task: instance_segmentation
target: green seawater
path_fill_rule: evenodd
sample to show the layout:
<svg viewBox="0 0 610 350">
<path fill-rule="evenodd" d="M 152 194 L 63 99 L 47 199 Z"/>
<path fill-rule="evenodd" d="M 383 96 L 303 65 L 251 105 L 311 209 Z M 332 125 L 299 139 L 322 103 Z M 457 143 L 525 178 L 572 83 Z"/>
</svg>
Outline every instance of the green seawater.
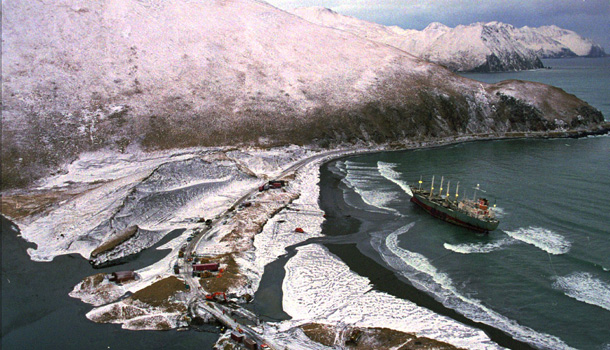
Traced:
<svg viewBox="0 0 610 350">
<path fill-rule="evenodd" d="M 349 186 L 343 186 L 346 203 L 359 210 L 352 217 L 367 223 L 358 227 L 367 229 L 363 252 L 386 262 L 386 268 L 424 290 L 445 306 L 455 310 L 471 319 L 497 328 L 520 340 L 541 348 L 606 349 L 610 344 L 610 246 L 610 215 L 607 207 L 610 189 L 610 136 L 580 139 L 534 140 L 518 140 L 475 142 L 434 149 L 384 153 L 355 157 L 328 164 L 337 178 L 343 174 Z M 478 191 L 477 196 L 484 196 L 494 203 L 501 222 L 499 228 L 485 236 L 444 222 L 432 217 L 409 201 L 410 197 L 401 184 L 408 182 L 417 183 L 421 174 L 425 180 L 423 186 L 430 186 L 431 175 L 436 175 L 435 189 L 439 189 L 441 175 L 445 177 L 443 194 L 451 180 L 450 195 L 454 195 L 456 183 L 460 181 L 460 196 L 472 197 L 477 184 L 487 192 Z"/>
<path fill-rule="evenodd" d="M 472 142 L 438 148 L 362 155 L 330 162 L 322 173 L 321 186 L 335 183 L 349 212 L 349 221 L 358 222 L 334 231 L 344 234 L 357 234 L 361 239 L 357 246 L 360 252 L 379 263 L 407 284 L 414 286 L 432 297 L 439 303 L 471 320 L 491 326 L 508 334 L 513 338 L 541 349 L 610 349 L 610 136 L 577 139 L 515 140 Z M 544 60 L 551 69 L 522 72 L 485 74 L 463 74 L 470 78 L 491 83 L 508 79 L 537 81 L 557 86 L 581 98 L 602 111 L 606 120 L 610 120 L 610 58 L 586 59 Z M 472 197 L 478 183 L 481 189 L 476 195 L 486 197 L 494 204 L 501 222 L 498 229 L 486 235 L 478 234 L 433 218 L 409 201 L 407 183 L 416 184 L 422 175 L 426 187 L 434 174 L 436 191 L 444 175 L 444 194 L 450 180 L 450 196 L 454 196 L 456 184 L 460 182 L 460 197 Z M 379 289 L 401 289 L 400 285 L 393 284 Z"/>
</svg>

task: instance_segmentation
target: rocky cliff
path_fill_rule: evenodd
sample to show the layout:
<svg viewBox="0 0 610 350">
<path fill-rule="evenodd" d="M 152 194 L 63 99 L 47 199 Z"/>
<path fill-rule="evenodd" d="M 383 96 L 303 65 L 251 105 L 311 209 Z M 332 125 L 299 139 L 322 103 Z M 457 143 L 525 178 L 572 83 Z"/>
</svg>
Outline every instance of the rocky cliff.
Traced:
<svg viewBox="0 0 610 350">
<path fill-rule="evenodd" d="M 561 90 L 529 83 L 491 86 L 460 77 L 442 67 L 411 55 L 402 50 L 343 31 L 318 25 L 255 0 L 113 0 L 102 2 L 90 0 L 71 0 L 27 2 L 8 0 L 3 2 L 2 21 L 3 56 L 2 75 L 2 187 L 21 185 L 47 174 L 83 151 L 105 148 L 124 150 L 135 144 L 152 149 L 209 145 L 315 143 L 323 145 L 358 141 L 379 142 L 484 132 L 504 133 L 512 130 L 591 126 L 603 120 L 600 112 Z M 558 103 L 552 108 L 543 108 L 549 95 Z M 525 111 L 527 121 L 512 117 L 514 111 Z M 546 95 L 518 93 L 526 90 L 545 91 Z"/>
</svg>

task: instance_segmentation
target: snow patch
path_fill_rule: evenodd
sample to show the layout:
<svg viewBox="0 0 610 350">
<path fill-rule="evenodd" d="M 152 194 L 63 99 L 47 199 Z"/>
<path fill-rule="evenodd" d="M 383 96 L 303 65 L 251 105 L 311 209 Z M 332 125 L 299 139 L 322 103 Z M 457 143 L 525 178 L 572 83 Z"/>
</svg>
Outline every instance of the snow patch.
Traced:
<svg viewBox="0 0 610 350">
<path fill-rule="evenodd" d="M 283 299 L 284 311 L 294 318 L 286 324 L 311 322 L 335 324 L 341 322 L 362 327 L 383 327 L 434 339 L 470 349 L 501 349 L 490 340 L 483 331 L 466 326 L 447 317 L 436 314 L 409 301 L 397 298 L 374 290 L 369 280 L 352 272 L 347 265 L 319 245 L 312 244 L 298 248 L 297 254 L 286 263 L 286 275 L 283 286 Z"/>
</svg>

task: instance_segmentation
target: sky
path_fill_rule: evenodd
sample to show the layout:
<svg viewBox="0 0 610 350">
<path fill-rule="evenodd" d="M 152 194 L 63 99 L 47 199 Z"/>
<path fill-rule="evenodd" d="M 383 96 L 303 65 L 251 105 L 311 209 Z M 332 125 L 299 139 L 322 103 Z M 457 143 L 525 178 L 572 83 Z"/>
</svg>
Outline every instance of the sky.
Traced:
<svg viewBox="0 0 610 350">
<path fill-rule="evenodd" d="M 536 27 L 547 25 L 556 25 L 562 28 L 572 30 L 585 37 L 590 39 L 603 46 L 606 52 L 610 54 L 610 0 L 391 0 L 387 1 L 379 0 L 265 0 L 270 4 L 285 10 L 300 7 L 319 6 L 329 8 L 342 14 L 385 25 L 396 25 L 403 28 L 422 30 L 431 22 L 440 22 L 451 27 L 461 24 L 465 25 L 477 22 L 499 21 L 519 27 L 525 26 Z"/>
</svg>

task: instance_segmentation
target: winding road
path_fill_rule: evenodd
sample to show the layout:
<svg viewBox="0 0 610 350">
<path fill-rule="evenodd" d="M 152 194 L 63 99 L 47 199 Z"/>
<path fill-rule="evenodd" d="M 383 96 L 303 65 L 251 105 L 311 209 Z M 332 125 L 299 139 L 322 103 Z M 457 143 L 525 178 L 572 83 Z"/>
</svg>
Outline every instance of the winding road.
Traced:
<svg viewBox="0 0 610 350">
<path fill-rule="evenodd" d="M 193 269 L 192 264 L 187 261 L 197 249 L 198 245 L 204 238 L 207 239 L 209 233 L 220 223 L 228 219 L 237 208 L 239 206 L 258 192 L 258 188 L 253 188 L 234 202 L 232 206 L 225 211 L 196 233 L 192 240 L 187 243 L 184 257 L 181 261 L 181 268 L 185 281 L 188 285 L 192 294 L 188 304 L 190 308 L 195 302 L 199 308 L 212 315 L 224 325 L 234 330 L 239 330 L 250 338 L 255 340 L 259 344 L 265 344 L 271 349 L 282 349 L 270 339 L 264 339 L 263 335 L 244 324 L 231 317 L 233 312 L 231 309 L 217 303 L 205 300 L 206 292 L 202 289 L 198 280 L 192 276 Z M 296 172 L 306 165 L 319 160 L 326 158 L 330 159 L 339 156 L 356 153 L 371 152 L 369 151 L 350 149 L 340 149 L 319 153 L 300 160 L 281 172 L 277 177 L 279 179 Z M 248 313 L 246 309 L 239 312 Z M 239 306 L 234 306 L 240 309 Z"/>
</svg>

